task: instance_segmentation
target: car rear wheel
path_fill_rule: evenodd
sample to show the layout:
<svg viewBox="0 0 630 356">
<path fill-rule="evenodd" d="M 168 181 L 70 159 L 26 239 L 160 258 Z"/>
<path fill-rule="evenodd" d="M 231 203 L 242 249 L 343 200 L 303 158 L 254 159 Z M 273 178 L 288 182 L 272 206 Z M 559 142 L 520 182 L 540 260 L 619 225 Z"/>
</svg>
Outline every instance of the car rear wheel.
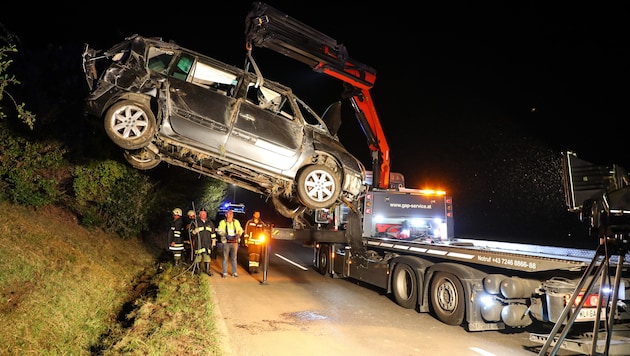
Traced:
<svg viewBox="0 0 630 356">
<path fill-rule="evenodd" d="M 131 151 L 125 151 L 124 156 L 128 163 L 132 166 L 137 169 L 144 170 L 148 170 L 154 168 L 159 165 L 161 161 L 160 157 L 153 152 L 148 149 L 144 148 L 144 149 L 135 150 Z"/>
<path fill-rule="evenodd" d="M 134 150 L 144 147 L 150 143 L 156 130 L 156 120 L 154 115 L 150 109 L 144 104 L 128 100 L 123 100 L 113 105 L 107 110 L 104 120 L 105 131 L 111 140 L 120 147 L 129 150 Z"/>
<path fill-rule="evenodd" d="M 306 207 L 313 209 L 327 208 L 333 205 L 339 197 L 341 193 L 341 188 L 338 175 L 328 166 L 321 164 L 317 164 L 305 167 L 300 173 L 297 182 L 297 193 L 300 200 Z"/>
</svg>

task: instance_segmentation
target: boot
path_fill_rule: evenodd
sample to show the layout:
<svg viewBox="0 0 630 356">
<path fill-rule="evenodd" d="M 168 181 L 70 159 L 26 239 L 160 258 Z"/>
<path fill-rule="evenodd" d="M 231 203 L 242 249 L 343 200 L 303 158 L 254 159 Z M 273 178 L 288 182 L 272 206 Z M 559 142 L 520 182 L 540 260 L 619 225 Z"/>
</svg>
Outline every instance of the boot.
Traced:
<svg viewBox="0 0 630 356">
<path fill-rule="evenodd" d="M 210 267 L 210 262 L 206 262 L 205 264 L 206 268 L 206 272 L 209 276 L 213 276 L 212 275 Z"/>
</svg>

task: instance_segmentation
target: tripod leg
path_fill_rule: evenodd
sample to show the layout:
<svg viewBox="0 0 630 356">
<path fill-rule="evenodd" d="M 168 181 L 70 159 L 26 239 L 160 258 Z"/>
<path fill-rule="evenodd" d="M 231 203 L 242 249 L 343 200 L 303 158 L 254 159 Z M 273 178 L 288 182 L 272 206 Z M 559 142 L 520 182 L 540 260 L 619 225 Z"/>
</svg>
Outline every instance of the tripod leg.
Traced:
<svg viewBox="0 0 630 356">
<path fill-rule="evenodd" d="M 606 341 L 604 353 L 601 355 L 608 355 L 613 329 L 614 322 L 619 292 L 620 282 L 623 268 L 624 258 L 625 253 L 619 255 L 615 275 L 614 284 L 612 292 L 612 300 L 610 306 L 606 308 L 607 312 L 606 315 L 607 319 L 606 330 L 607 334 L 606 337 Z M 596 355 L 596 339 L 593 344 L 592 351 L 591 355 Z M 600 298 L 602 297 L 600 291 Z"/>
<path fill-rule="evenodd" d="M 567 319 L 567 323 L 562 333 L 558 338 L 554 347 L 550 354 L 551 355 L 556 355 L 562 343 L 581 307 L 585 303 L 585 299 L 582 299 L 578 308 L 568 321 L 567 318 L 575 302 L 579 293 L 586 282 L 588 277 L 592 275 L 594 270 L 601 271 L 601 264 L 598 268 L 598 263 L 600 256 L 604 254 L 604 246 L 600 245 L 597 249 L 593 258 L 590 264 L 585 271 L 574 291 L 570 300 L 565 307 L 549 335 L 545 343 L 539 352 L 539 356 L 547 355 L 547 351 L 555 339 L 555 337 L 562 326 L 563 321 Z M 592 280 L 588 287 L 589 291 L 592 286 Z"/>
<path fill-rule="evenodd" d="M 602 308 L 601 306 L 603 294 L 604 290 L 603 289 L 606 283 L 610 267 L 609 262 L 609 258 L 608 255 L 602 267 L 605 267 L 601 270 L 600 277 L 600 283 L 598 295 L 598 303 L 597 307 L 596 316 L 593 325 L 593 332 L 591 350 L 591 355 L 598 355 L 597 350 L 598 340 L 601 321 Z M 587 296 L 590 292 L 590 288 L 587 292 Z M 606 315 L 603 316 L 606 317 Z"/>
</svg>

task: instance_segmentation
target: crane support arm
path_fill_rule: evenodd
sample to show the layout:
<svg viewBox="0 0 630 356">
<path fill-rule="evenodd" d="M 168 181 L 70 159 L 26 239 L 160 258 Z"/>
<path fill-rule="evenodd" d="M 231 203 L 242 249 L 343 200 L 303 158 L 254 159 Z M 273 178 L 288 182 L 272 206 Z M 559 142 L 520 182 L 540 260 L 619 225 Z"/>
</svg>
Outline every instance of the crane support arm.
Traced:
<svg viewBox="0 0 630 356">
<path fill-rule="evenodd" d="M 246 33 L 247 49 L 251 50 L 251 46 L 265 47 L 306 64 L 316 72 L 323 73 L 340 80 L 345 84 L 344 97 L 349 98 L 358 120 L 367 138 L 369 148 L 372 154 L 373 174 L 373 185 L 382 188 L 389 188 L 390 170 L 389 147 L 377 114 L 369 91 L 373 86 L 376 76 L 376 72 L 373 68 L 350 58 L 344 45 L 339 43 L 330 37 L 262 2 L 255 2 L 246 18 Z"/>
</svg>

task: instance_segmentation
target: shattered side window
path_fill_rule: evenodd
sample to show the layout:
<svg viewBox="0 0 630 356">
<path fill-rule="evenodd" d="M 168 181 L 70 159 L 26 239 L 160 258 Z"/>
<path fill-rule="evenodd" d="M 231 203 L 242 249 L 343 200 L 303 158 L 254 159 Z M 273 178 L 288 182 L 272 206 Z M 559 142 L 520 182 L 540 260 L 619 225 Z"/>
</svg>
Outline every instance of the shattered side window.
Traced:
<svg viewBox="0 0 630 356">
<path fill-rule="evenodd" d="M 148 56 L 147 63 L 150 70 L 157 72 L 161 74 L 167 74 L 169 66 L 176 53 L 173 51 L 155 47 L 151 47 L 148 52 Z"/>
<path fill-rule="evenodd" d="M 222 70 L 200 61 L 199 61 L 193 66 L 191 83 L 220 92 L 226 95 L 230 95 L 232 94 L 237 83 L 237 77 L 236 75 Z"/>
<path fill-rule="evenodd" d="M 306 123 L 318 127 L 322 129 L 327 129 L 326 125 L 320 117 L 308 106 L 301 100 L 297 99 L 296 101 L 298 105 L 300 111 Z"/>
<path fill-rule="evenodd" d="M 278 92 L 264 86 L 260 87 L 256 87 L 255 83 L 250 83 L 248 89 L 247 96 L 247 100 L 263 109 L 270 111 L 276 115 L 280 115 L 286 119 L 293 120 L 294 118 L 293 110 L 290 105 L 287 97 Z"/>
</svg>

